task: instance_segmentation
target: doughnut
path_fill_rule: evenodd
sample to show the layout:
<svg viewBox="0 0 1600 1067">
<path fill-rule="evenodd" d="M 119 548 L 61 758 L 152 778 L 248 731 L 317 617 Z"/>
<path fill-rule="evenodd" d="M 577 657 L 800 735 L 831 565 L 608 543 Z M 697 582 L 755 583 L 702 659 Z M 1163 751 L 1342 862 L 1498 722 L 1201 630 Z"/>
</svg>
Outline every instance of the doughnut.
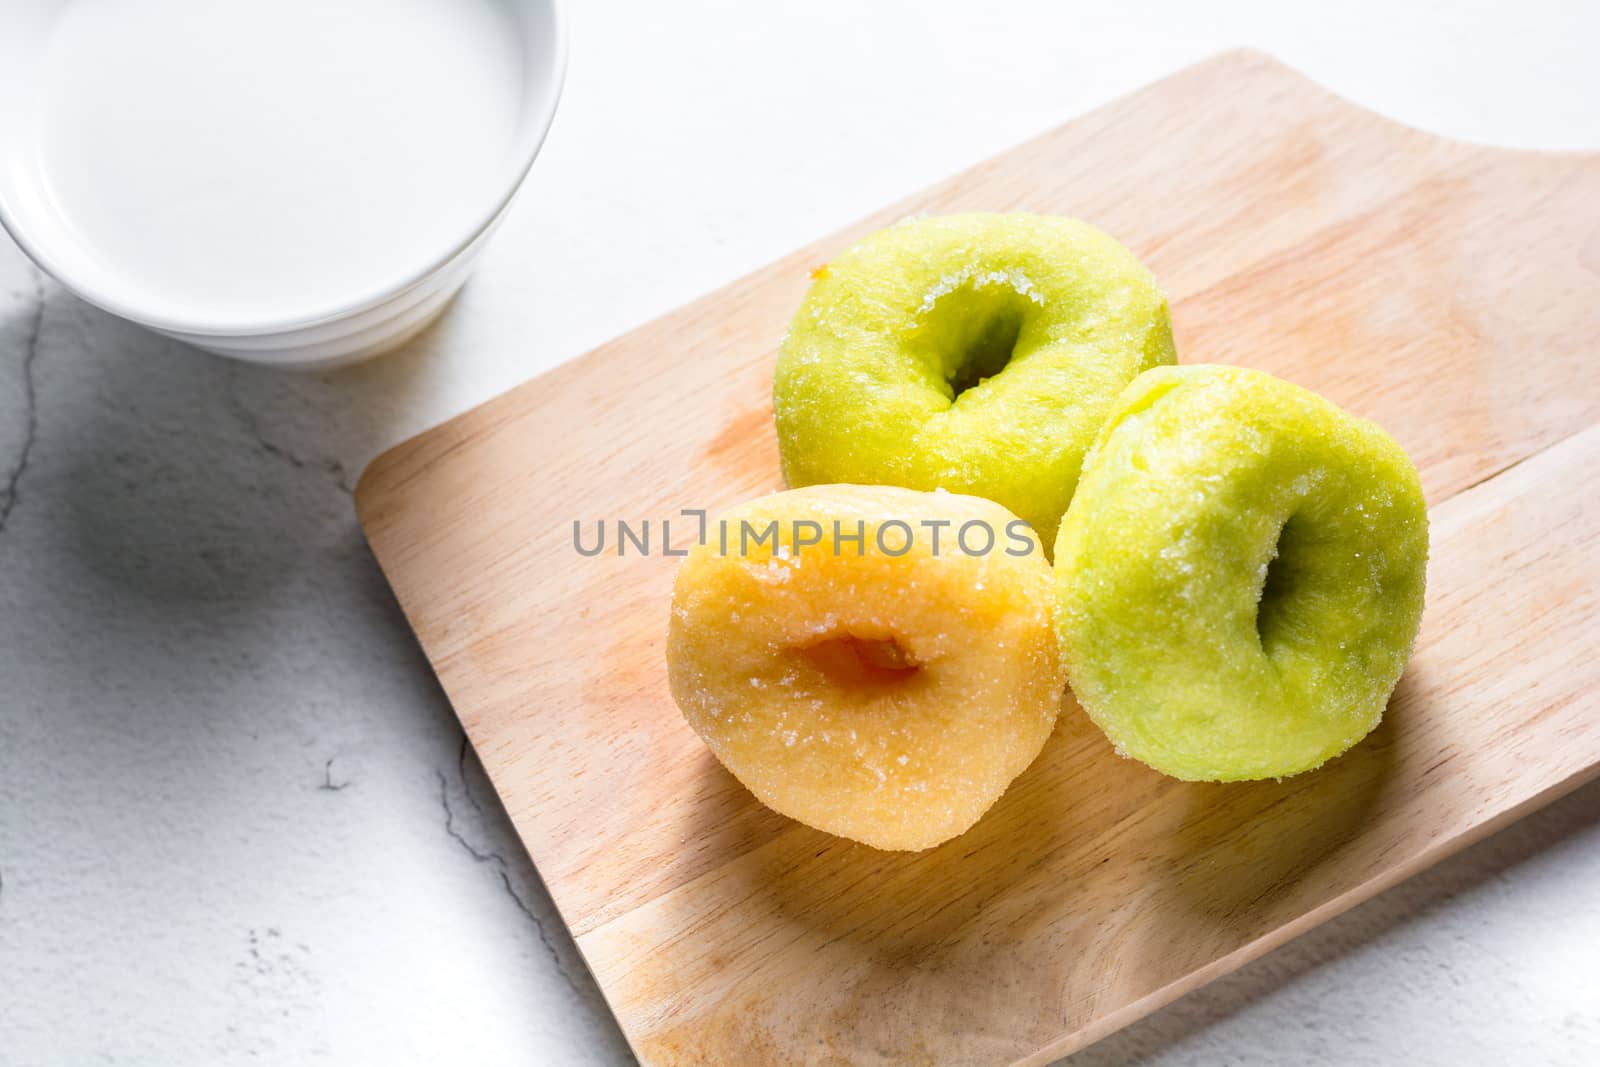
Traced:
<svg viewBox="0 0 1600 1067">
<path fill-rule="evenodd" d="M 893 485 L 970 494 L 995 500 L 1031 524 L 1049 547 L 1077 480 L 1083 454 L 1121 391 L 1141 370 L 1175 361 L 1167 304 L 1153 276 L 1123 246 L 1085 223 L 1065 218 L 1019 214 L 971 214 L 909 220 L 873 234 L 815 273 L 815 279 L 779 349 L 772 398 L 784 480 L 789 487 L 840 482 Z"/>
<path fill-rule="evenodd" d="M 1040 751 L 1055 722 L 1066 689 L 1054 633 L 1050 570 L 1039 541 L 1026 524 L 993 502 L 969 496 L 882 486 L 820 485 L 766 495 L 730 510 L 686 556 L 675 575 L 667 647 L 669 689 L 688 722 L 726 768 L 764 804 L 809 826 L 884 850 L 920 850 L 939 844 L 971 827 Z M 748 542 L 775 526 L 777 533 L 756 545 Z"/>
<path fill-rule="evenodd" d="M 1401 447 L 1377 425 L 1351 416 L 1319 395 L 1256 370 L 1199 365 L 1157 368 L 1141 376 L 1124 392 L 1090 452 L 1055 546 L 1057 626 L 1071 686 L 1081 705 L 1119 751 L 1177 779 L 1221 781 L 1284 777 L 1314 768 L 1354 745 L 1376 726 L 1408 659 L 1423 609 L 1429 526 L 1419 475 Z"/>
</svg>

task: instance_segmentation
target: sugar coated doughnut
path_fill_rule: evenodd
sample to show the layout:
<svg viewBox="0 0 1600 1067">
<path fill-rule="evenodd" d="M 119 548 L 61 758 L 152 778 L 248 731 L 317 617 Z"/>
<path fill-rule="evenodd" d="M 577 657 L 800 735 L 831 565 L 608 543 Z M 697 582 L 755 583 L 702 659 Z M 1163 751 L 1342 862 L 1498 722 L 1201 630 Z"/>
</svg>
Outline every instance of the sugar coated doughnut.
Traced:
<svg viewBox="0 0 1600 1067">
<path fill-rule="evenodd" d="M 1023 522 L 987 499 L 882 486 L 825 485 L 783 492 L 751 501 L 727 513 L 681 564 L 675 579 L 667 652 L 670 691 L 689 722 L 723 764 L 765 804 L 808 825 L 883 849 L 919 851 L 970 828 L 1039 752 L 1056 719 L 1066 689 L 1053 630 L 1050 570 L 1037 538 Z"/>
<path fill-rule="evenodd" d="M 1033 525 L 1048 547 L 1074 489 L 1084 452 L 1123 388 L 1142 370 L 1175 361 L 1166 302 L 1154 279 L 1131 253 L 1102 232 L 1074 219 L 1019 214 L 972 214 L 910 220 L 873 234 L 819 271 L 780 348 L 772 394 L 784 477 L 790 487 L 833 482 L 879 483 L 973 494 L 999 502 Z"/>
<path fill-rule="evenodd" d="M 1153 369 L 1127 389 L 1090 453 L 1056 544 L 1057 622 L 1072 689 L 1082 705 L 1120 751 L 1178 779 L 1237 780 L 1287 776 L 1313 768 L 1357 743 L 1377 724 L 1410 654 L 1423 610 L 1428 524 L 1419 475 L 1400 446 L 1376 425 L 1347 414 L 1316 394 L 1260 372 L 1216 365 Z"/>
</svg>

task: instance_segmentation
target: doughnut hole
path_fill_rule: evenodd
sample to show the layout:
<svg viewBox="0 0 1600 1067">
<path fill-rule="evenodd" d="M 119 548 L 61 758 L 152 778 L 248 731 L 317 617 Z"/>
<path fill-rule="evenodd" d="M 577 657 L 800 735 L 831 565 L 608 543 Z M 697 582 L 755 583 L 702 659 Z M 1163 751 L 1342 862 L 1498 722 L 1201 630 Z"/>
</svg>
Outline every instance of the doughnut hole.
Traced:
<svg viewBox="0 0 1600 1067">
<path fill-rule="evenodd" d="M 1037 754 L 1055 722 L 1065 685 L 1052 626 L 1049 568 L 1034 538 L 1026 555 L 963 553 L 947 537 L 936 555 L 925 535 L 897 554 L 905 539 L 892 535 L 884 552 L 877 531 L 893 520 L 920 531 L 928 521 L 958 526 L 976 520 L 1003 531 L 1016 517 L 994 503 L 972 497 L 877 486 L 816 486 L 761 498 L 731 510 L 718 521 L 761 528 L 777 521 L 777 541 L 721 554 L 717 537 L 691 550 L 675 577 L 667 653 L 669 688 L 688 722 L 720 760 L 762 803 L 814 827 L 885 849 L 922 849 L 938 844 L 971 826 Z M 794 546 L 791 535 L 797 519 L 864 533 L 864 543 Z"/>
<path fill-rule="evenodd" d="M 1256 630 L 1263 652 L 1270 657 L 1278 638 L 1295 611 L 1294 601 L 1306 564 L 1302 533 L 1292 517 L 1281 526 L 1273 547 L 1271 559 L 1264 568 L 1260 592 L 1257 597 Z"/>
<path fill-rule="evenodd" d="M 795 650 L 811 668 L 820 672 L 833 684 L 843 689 L 896 685 L 912 680 L 920 669 L 894 638 L 878 639 L 845 634 L 831 637 Z"/>
<path fill-rule="evenodd" d="M 1014 276 L 997 272 L 968 279 L 948 291 L 933 296 L 918 316 L 910 343 L 939 378 L 952 405 L 960 402 L 966 394 L 1000 376 L 1019 353 L 1019 341 L 1027 324 L 1039 307 L 1037 296 L 1020 289 Z"/>
</svg>

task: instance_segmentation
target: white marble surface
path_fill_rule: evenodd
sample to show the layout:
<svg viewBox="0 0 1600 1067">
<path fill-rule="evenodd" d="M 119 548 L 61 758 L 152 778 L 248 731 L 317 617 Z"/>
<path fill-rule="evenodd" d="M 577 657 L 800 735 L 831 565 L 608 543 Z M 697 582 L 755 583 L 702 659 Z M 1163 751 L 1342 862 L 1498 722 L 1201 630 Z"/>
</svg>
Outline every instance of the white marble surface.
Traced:
<svg viewBox="0 0 1600 1067">
<path fill-rule="evenodd" d="M 1204 55 L 1237 44 L 1259 45 L 1367 106 L 1441 134 L 1521 146 L 1600 149 L 1600 7 L 1570 2 L 1339 5 L 1140 3 L 747 3 L 583 1 L 577 7 L 568 97 L 525 196 L 452 315 L 410 349 L 371 366 L 324 377 L 292 377 L 224 363 L 121 325 L 39 278 L 9 243 L 0 255 L 0 1064 L 464 1063 L 529 1065 L 628 1062 L 627 1050 L 482 777 L 362 541 L 348 496 L 355 474 L 376 451 L 885 202 Z M 1600 786 L 1594 786 L 1091 1049 L 1073 1063 L 1600 1063 Z"/>
</svg>

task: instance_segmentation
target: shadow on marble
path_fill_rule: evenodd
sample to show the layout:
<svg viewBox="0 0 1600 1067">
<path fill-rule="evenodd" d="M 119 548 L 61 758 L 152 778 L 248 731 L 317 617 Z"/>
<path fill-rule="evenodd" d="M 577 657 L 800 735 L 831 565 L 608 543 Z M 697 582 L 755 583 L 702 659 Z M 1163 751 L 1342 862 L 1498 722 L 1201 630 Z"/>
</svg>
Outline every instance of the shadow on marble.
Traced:
<svg viewBox="0 0 1600 1067">
<path fill-rule="evenodd" d="M 50 319 L 49 328 L 74 332 L 77 338 L 56 339 L 86 364 L 77 373 L 92 377 L 93 390 L 63 414 L 68 451 L 65 485 L 71 500 L 69 537 L 85 565 L 124 591 L 179 610 L 191 602 L 226 601 L 236 610 L 246 609 L 297 569 L 302 552 L 321 546 L 352 512 L 348 501 L 362 457 L 386 443 L 386 418 L 412 394 L 427 389 L 441 334 L 448 332 L 449 314 L 404 349 L 366 367 L 317 376 L 225 361 L 110 317 L 58 291 L 52 302 L 70 305 Z"/>
<path fill-rule="evenodd" d="M 450 343 L 450 313 L 403 349 L 370 364 L 329 374 L 293 374 L 228 362 L 118 320 L 46 283 L 44 312 L 33 302 L 0 320 L 0 339 L 27 356 L 17 391 L 0 379 L 6 395 L 27 393 L 29 461 L 8 504 L 0 595 L 0 633 L 22 635 L 0 657 L 19 705 L 6 716 L 22 747 L 0 755 L 0 769 L 22 761 L 49 771 L 30 801 L 41 824 L 63 819 L 88 877 L 110 894 L 137 867 L 158 881 L 210 884 L 226 899 L 250 882 L 267 885 L 258 908 L 298 916 L 305 870 L 332 863 L 328 884 L 381 885 L 384 866 L 340 843 L 364 831 L 352 803 L 406 806 L 387 816 L 397 828 L 445 843 L 516 903 L 506 940 L 521 939 L 524 916 L 538 938 L 527 967 L 543 971 L 540 945 L 583 1013 L 591 1058 L 631 1063 L 626 1044 L 485 778 L 357 526 L 350 492 L 363 462 L 394 439 L 397 422 L 425 401 Z M 137 949 L 163 924 L 200 931 L 206 957 L 227 953 L 200 915 L 171 914 L 159 886 L 124 896 L 125 944 Z M 25 902 L 61 873 L 26 840 L 6 861 L 7 896 Z M 87 938 L 73 950 L 119 974 L 125 962 Z M 182 954 L 145 968 L 172 974 L 188 962 Z M 141 836 L 119 838 L 106 818 L 112 812 Z M 214 841 L 251 842 L 237 853 L 216 853 Z M 310 796 L 347 805 L 319 816 Z M 298 780 L 309 798 L 279 791 Z"/>
</svg>

